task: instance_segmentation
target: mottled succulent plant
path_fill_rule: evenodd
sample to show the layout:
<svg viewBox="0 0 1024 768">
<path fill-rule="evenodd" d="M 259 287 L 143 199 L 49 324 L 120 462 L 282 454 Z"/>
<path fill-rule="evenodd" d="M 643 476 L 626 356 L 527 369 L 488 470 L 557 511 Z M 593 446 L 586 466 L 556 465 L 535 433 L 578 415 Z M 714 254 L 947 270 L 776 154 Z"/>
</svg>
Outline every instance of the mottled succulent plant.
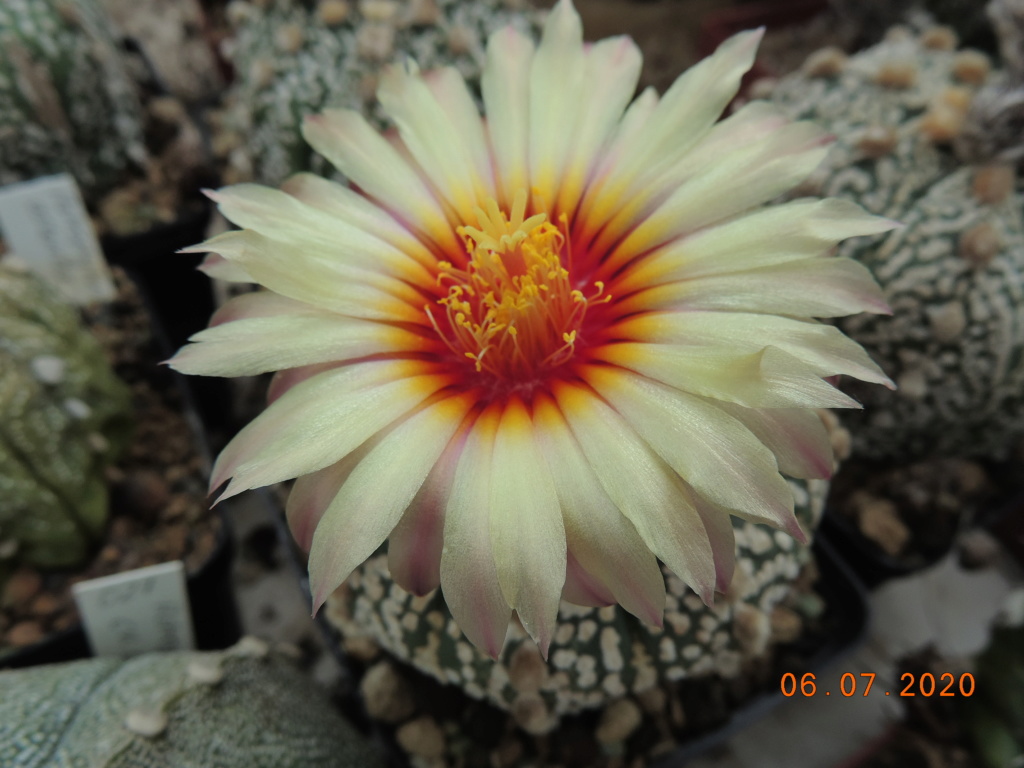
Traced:
<svg viewBox="0 0 1024 768">
<path fill-rule="evenodd" d="M 128 437 L 131 415 L 129 390 L 112 372 L 99 345 L 81 323 L 74 309 L 60 302 L 40 282 L 26 272 L 0 266 L 0 499 L 0 549 L 9 561 L 17 560 L 45 568 L 73 566 L 83 560 L 101 535 L 109 512 L 104 470 L 116 457 Z"/>
<path fill-rule="evenodd" d="M 146 154 L 142 142 L 141 109 L 110 29 L 110 23 L 93 0 L 5 0 L 0 6 L 0 186 L 62 171 L 71 172 L 90 200 L 112 187 L 131 164 L 142 162 Z"/>
<path fill-rule="evenodd" d="M 664 569 L 667 594 L 663 629 L 645 624 L 618 606 L 594 608 L 562 602 L 547 664 L 522 627 L 513 623 L 497 661 L 467 642 L 446 608 L 440 591 L 418 598 L 395 583 L 388 573 L 386 553 L 372 557 L 330 598 L 325 615 L 347 641 L 367 638 L 422 672 L 511 713 L 521 727 L 534 734 L 549 732 L 563 715 L 606 706 L 628 694 L 638 694 L 686 678 L 717 673 L 730 679 L 754 660 L 763 657 L 770 647 L 772 609 L 789 595 L 794 580 L 809 557 L 809 550 L 781 532 L 733 519 L 737 547 L 736 572 L 730 590 L 709 607 L 677 577 Z M 811 530 L 819 519 L 828 483 L 818 480 L 789 482 L 796 499 L 797 514 L 804 526 Z"/>
<path fill-rule="evenodd" d="M 383 761 L 350 724 L 334 711 L 328 699 L 281 653 L 269 651 L 264 642 L 247 637 L 234 647 L 219 653 L 173 653 L 145 655 L 126 660 L 103 658 L 0 673 L 0 763 L 7 768 L 45 768 L 86 765 L 92 768 L 209 768 L 214 765 L 224 768 L 379 768 Z"/>
<path fill-rule="evenodd" d="M 865 404 L 865 410 L 848 418 L 856 456 L 909 458 L 929 454 L 1003 457 L 1024 432 L 1024 223 L 1015 170 L 1006 160 L 1007 147 L 998 147 L 998 158 L 986 160 L 974 153 L 966 162 L 953 149 L 976 131 L 985 101 L 978 94 L 1000 77 L 984 53 L 956 49 L 956 36 L 949 28 L 933 27 L 917 36 L 897 29 L 882 43 L 851 58 L 835 50 L 821 50 L 810 57 L 802 70 L 775 85 L 772 100 L 794 117 L 814 119 L 838 137 L 824 162 L 804 190 L 855 200 L 869 210 L 904 223 L 898 230 L 841 244 L 837 252 L 869 267 L 882 286 L 893 316 L 852 317 L 838 320 L 839 327 L 862 344 L 899 385 L 895 393 L 850 385 L 849 391 Z"/>
<path fill-rule="evenodd" d="M 483 67 L 485 41 L 491 32 L 509 25 L 523 31 L 536 31 L 537 13 L 518 0 L 487 0 L 470 3 L 453 0 L 274 0 L 267 2 L 234 2 L 229 11 L 235 27 L 228 48 L 238 78 L 229 98 L 228 136 L 233 132 L 237 145 L 231 163 L 244 176 L 267 184 L 278 184 L 293 172 L 310 171 L 329 176 L 333 169 L 304 142 L 300 131 L 303 117 L 334 107 L 359 109 L 378 127 L 385 126 L 386 116 L 374 99 L 380 74 L 386 65 L 411 56 L 424 71 L 452 65 L 476 88 Z"/>
</svg>

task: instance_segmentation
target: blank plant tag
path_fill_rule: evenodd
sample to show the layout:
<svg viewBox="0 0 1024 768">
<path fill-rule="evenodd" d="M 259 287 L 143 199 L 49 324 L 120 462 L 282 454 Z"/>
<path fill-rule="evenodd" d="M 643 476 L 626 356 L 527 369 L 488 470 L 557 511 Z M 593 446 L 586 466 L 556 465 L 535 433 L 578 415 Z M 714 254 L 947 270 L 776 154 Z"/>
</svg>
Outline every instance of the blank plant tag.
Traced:
<svg viewBox="0 0 1024 768">
<path fill-rule="evenodd" d="M 150 652 L 194 649 L 194 635 L 186 588 L 184 566 L 180 560 L 77 583 L 72 588 L 93 653 L 97 656 L 131 656 Z"/>
<path fill-rule="evenodd" d="M 9 251 L 32 271 L 62 294 L 67 301 L 80 305 L 98 301 L 111 301 L 115 295 L 114 285 L 77 185 L 69 174 L 60 174 L 0 188 L 0 232 Z"/>
</svg>

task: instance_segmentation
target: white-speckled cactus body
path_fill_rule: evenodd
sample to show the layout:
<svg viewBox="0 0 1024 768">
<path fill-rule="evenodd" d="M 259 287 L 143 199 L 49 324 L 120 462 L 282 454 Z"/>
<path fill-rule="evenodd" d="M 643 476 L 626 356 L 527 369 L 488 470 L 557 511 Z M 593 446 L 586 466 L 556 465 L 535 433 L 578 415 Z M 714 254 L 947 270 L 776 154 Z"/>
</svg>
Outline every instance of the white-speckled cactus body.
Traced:
<svg viewBox="0 0 1024 768">
<path fill-rule="evenodd" d="M 333 107 L 360 109 L 379 127 L 384 127 L 383 113 L 374 100 L 379 72 L 388 64 L 412 58 L 422 70 L 454 65 L 474 88 L 480 77 L 488 34 L 509 24 L 521 30 L 536 30 L 538 14 L 515 0 L 359 0 L 271 0 L 267 2 L 233 2 L 230 12 L 236 30 L 228 48 L 238 79 L 230 97 L 230 126 L 241 139 L 231 163 L 258 182 L 277 185 L 294 172 L 310 171 L 329 176 L 334 170 L 310 149 L 299 133 L 303 117 Z"/>
<path fill-rule="evenodd" d="M 864 411 L 843 417 L 853 436 L 854 455 L 869 458 L 900 457 L 908 459 L 930 454 L 1003 458 L 1024 432 L 1024 227 L 1021 198 L 1012 167 L 991 163 L 967 164 L 952 149 L 970 120 L 977 93 L 996 76 L 983 53 L 956 50 L 953 32 L 935 27 L 917 36 L 899 30 L 878 46 L 850 58 L 835 50 L 820 51 L 809 58 L 802 71 L 783 79 L 774 88 L 772 99 L 794 116 L 815 120 L 837 136 L 832 151 L 811 180 L 807 191 L 854 200 L 872 212 L 903 222 L 904 227 L 883 235 L 843 243 L 838 252 L 866 264 L 879 281 L 894 315 L 844 318 L 838 325 L 865 348 L 898 385 L 896 393 L 850 385 L 849 391 L 866 405 Z"/>
<path fill-rule="evenodd" d="M 5 0 L 0 5 L 0 186 L 62 171 L 71 172 L 90 199 L 115 185 L 127 167 L 144 159 L 140 106 L 110 30 L 111 26 L 93 0 Z"/>
<path fill-rule="evenodd" d="M 62 303 L 29 274 L 0 267 L 0 499 L 0 540 L 8 557 L 43 567 L 68 567 L 83 561 L 102 531 L 109 513 L 104 468 L 116 458 L 129 433 L 131 400 L 126 385 L 115 376 L 95 339 L 82 327 L 74 309 Z"/>
<path fill-rule="evenodd" d="M 697 595 L 666 570 L 667 601 L 663 629 L 647 626 L 619 607 L 589 608 L 562 602 L 547 664 L 543 661 L 536 646 L 518 624 L 511 625 L 500 659 L 495 661 L 468 643 L 449 614 L 439 591 L 418 598 L 395 584 L 388 574 L 386 553 L 367 560 L 327 602 L 326 617 L 347 639 L 367 637 L 407 663 L 442 682 L 459 686 L 467 695 L 506 710 L 530 733 L 544 733 L 554 728 L 563 715 L 604 706 L 626 694 L 637 693 L 689 677 L 718 673 L 726 677 L 737 676 L 746 662 L 763 656 L 769 647 L 771 610 L 789 594 L 794 579 L 810 556 L 807 549 L 782 532 L 733 519 L 737 546 L 736 572 L 728 594 L 719 596 L 713 609 L 705 606 Z M 796 500 L 797 514 L 805 528 L 812 529 L 819 518 L 828 483 L 814 480 L 790 481 Z"/>
<path fill-rule="evenodd" d="M 254 639 L 246 639 L 226 652 L 152 654 L 127 660 L 97 659 L 0 673 L 0 764 L 8 768 L 212 768 L 373 768 L 383 763 L 352 726 L 334 711 L 326 696 L 288 660 Z"/>
</svg>

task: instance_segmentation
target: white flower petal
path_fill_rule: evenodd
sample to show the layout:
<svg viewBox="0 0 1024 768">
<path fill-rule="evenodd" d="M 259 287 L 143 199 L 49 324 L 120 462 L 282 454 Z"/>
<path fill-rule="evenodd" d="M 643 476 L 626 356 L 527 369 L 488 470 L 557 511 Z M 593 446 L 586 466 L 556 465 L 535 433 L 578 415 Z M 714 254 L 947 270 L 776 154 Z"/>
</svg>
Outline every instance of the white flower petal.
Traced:
<svg viewBox="0 0 1024 768">
<path fill-rule="evenodd" d="M 332 259 L 346 266 L 388 274 L 408 282 L 431 287 L 436 276 L 423 264 L 381 238 L 373 231 L 351 223 L 345 219 L 307 204 L 294 195 L 254 184 L 239 184 L 208 193 L 224 216 L 238 226 L 258 233 L 271 240 L 306 247 L 314 244 L 327 251 Z"/>
<path fill-rule="evenodd" d="M 363 191 L 443 250 L 456 250 L 460 247 L 442 206 L 415 171 L 388 142 L 357 111 L 328 109 L 318 116 L 307 117 L 302 128 L 302 133 L 307 142 Z"/>
<path fill-rule="evenodd" d="M 282 191 L 319 210 L 364 232 L 374 234 L 401 252 L 432 270 L 436 265 L 437 259 L 418 237 L 387 211 L 357 192 L 336 182 L 308 173 L 298 173 L 288 178 L 281 186 Z"/>
<path fill-rule="evenodd" d="M 414 595 L 425 595 L 440 585 L 440 566 L 444 541 L 445 509 L 449 500 L 459 456 L 465 443 L 465 434 L 456 434 L 433 468 L 414 499 L 389 537 L 388 552 L 388 567 L 393 580 Z"/>
<path fill-rule="evenodd" d="M 310 474 L 297 478 L 289 492 L 285 511 L 289 528 L 297 544 L 307 554 L 311 547 L 315 531 L 323 515 L 352 471 L 361 460 L 372 445 L 371 440 L 338 462 Z"/>
<path fill-rule="evenodd" d="M 211 490 L 217 488 L 230 477 L 231 481 L 219 499 L 223 500 L 251 488 L 267 485 L 313 472 L 339 460 L 390 423 L 410 411 L 438 390 L 451 383 L 451 377 L 431 374 L 429 365 L 412 361 L 374 361 L 354 364 L 319 374 L 291 388 L 237 435 L 220 454 L 212 473 Z"/>
<path fill-rule="evenodd" d="M 594 44 L 586 51 L 585 66 L 576 117 L 572 123 L 567 123 L 563 130 L 571 128 L 571 138 L 563 162 L 564 166 L 556 203 L 551 216 L 555 219 L 558 212 L 565 212 L 569 217 L 574 214 L 585 186 L 602 156 L 601 151 L 618 126 L 625 109 L 635 92 L 642 64 L 642 56 L 634 42 L 628 36 L 602 40 Z"/>
<path fill-rule="evenodd" d="M 277 371 L 273 376 L 268 386 L 266 398 L 268 406 L 293 387 L 312 377 L 324 372 L 347 365 L 348 363 L 330 362 Z"/>
<path fill-rule="evenodd" d="M 667 464 L 703 497 L 718 505 L 766 518 L 791 521 L 786 530 L 796 528 L 792 491 L 780 474 L 774 454 L 743 424 L 704 400 L 625 371 L 595 366 L 581 372 L 586 381 L 610 403 Z"/>
<path fill-rule="evenodd" d="M 615 343 L 591 351 L 594 358 L 634 371 L 686 392 L 755 408 L 861 408 L 857 402 L 825 381 L 807 364 L 776 347 L 770 346 L 756 352 L 745 354 L 720 348 L 658 343 Z"/>
<path fill-rule="evenodd" d="M 255 282 L 241 266 L 233 263 L 216 253 L 209 253 L 197 268 L 212 279 L 221 280 L 226 282 L 251 283 Z M 195 252 L 192 248 L 182 249 L 182 253 Z"/>
<path fill-rule="evenodd" d="M 554 483 L 534 438 L 533 422 L 523 403 L 516 397 L 505 405 L 495 439 L 490 470 L 491 478 L 489 508 L 491 537 L 499 583 L 508 604 L 517 611 L 524 627 L 535 640 L 545 658 L 554 633 L 559 603 L 566 573 L 566 538 Z"/>
<path fill-rule="evenodd" d="M 680 159 L 706 135 L 738 91 L 742 77 L 753 63 L 757 47 L 763 34 L 763 29 L 738 34 L 725 42 L 714 53 L 686 71 L 668 90 L 637 132 L 620 135 L 609 150 L 616 160 L 588 191 L 582 208 L 589 222 L 596 226 L 611 219 L 612 215 L 655 177 Z"/>
<path fill-rule="evenodd" d="M 637 532 L 653 553 L 708 603 L 713 599 L 716 577 L 710 541 L 699 515 L 690 502 L 684 484 L 622 417 L 595 394 L 574 384 L 556 383 L 554 389 L 555 399 L 582 450 L 608 496 L 636 528 Z"/>
<path fill-rule="evenodd" d="M 314 610 L 318 609 L 351 572 L 381 545 L 401 518 L 473 403 L 473 399 L 465 393 L 441 400 L 408 417 L 376 442 L 348 476 L 316 526 L 309 555 L 309 568 Z"/>
<path fill-rule="evenodd" d="M 776 409 L 754 409 L 716 400 L 716 406 L 740 421 L 775 454 L 781 472 L 792 477 L 805 479 L 816 478 L 827 478 L 831 476 L 834 462 L 832 448 L 829 437 L 820 417 L 813 410 L 780 408 Z"/>
<path fill-rule="evenodd" d="M 619 304 L 617 309 L 624 314 L 663 309 L 696 310 L 723 310 L 820 318 L 843 316 L 861 312 L 892 314 L 880 288 L 868 269 L 861 264 L 846 258 L 821 257 L 813 259 L 804 259 L 756 269 L 671 282 L 633 294 Z"/>
<path fill-rule="evenodd" d="M 871 215 L 855 204 L 846 201 L 828 199 L 796 201 L 747 213 L 717 226 L 702 229 L 662 247 L 632 264 L 613 285 L 619 294 L 676 280 L 749 271 L 816 257 L 828 251 L 841 241 L 851 237 L 883 233 L 898 225 L 888 219 Z"/>
<path fill-rule="evenodd" d="M 615 216 L 596 239 L 593 247 L 611 254 L 603 261 L 602 274 L 609 274 L 635 257 L 676 238 L 761 205 L 791 189 L 810 175 L 827 154 L 827 136 L 818 126 L 806 122 L 787 125 L 765 137 L 734 149 L 676 188 L 663 203 L 640 220 L 628 215 Z"/>
<path fill-rule="evenodd" d="M 588 593 L 596 600 L 610 595 L 628 611 L 646 623 L 661 626 L 665 602 L 664 578 L 655 558 L 630 522 L 606 494 L 560 412 L 551 400 L 545 397 L 535 401 L 534 419 L 538 432 L 538 440 L 555 480 L 555 486 L 562 512 L 569 555 L 587 578 L 581 578 L 574 596 L 579 598 Z M 574 569 L 567 567 L 567 580 Z"/>
<path fill-rule="evenodd" d="M 504 643 L 511 612 L 499 584 L 490 530 L 490 516 L 486 513 L 490 500 L 490 469 L 500 414 L 498 407 L 492 407 L 481 415 L 471 429 L 459 457 L 451 492 L 445 512 L 444 539 L 440 571 L 441 585 L 447 607 L 458 625 L 470 641 L 494 658 L 498 657 Z"/>
<path fill-rule="evenodd" d="M 849 375 L 861 380 L 893 387 L 892 382 L 870 358 L 861 346 L 845 335 L 836 327 L 811 320 L 803 320 L 780 316 L 736 312 L 668 311 L 648 313 L 628 319 L 617 326 L 616 330 L 626 337 L 653 343 L 706 346 L 738 355 L 756 352 L 771 345 L 808 364 L 819 376 Z"/>
<path fill-rule="evenodd" d="M 529 127 L 530 119 L 529 96 L 530 70 L 535 48 L 531 39 L 509 26 L 492 33 L 487 46 L 487 57 L 481 77 L 481 87 L 485 108 L 487 132 L 494 157 L 497 176 L 498 202 L 507 208 L 511 206 L 519 190 L 529 192 Z"/>
<path fill-rule="evenodd" d="M 291 299 L 351 317 L 428 325 L 421 306 L 426 302 L 425 295 L 406 283 L 381 273 L 353 267 L 331 257 L 321 247 L 273 241 L 250 230 L 226 232 L 195 248 L 212 249 L 231 261 L 239 264 L 260 284 Z"/>
<path fill-rule="evenodd" d="M 452 205 L 461 222 L 471 221 L 474 209 L 486 198 L 493 196 L 494 189 L 481 120 L 460 75 L 453 69 L 447 68 L 431 74 L 434 86 L 429 88 L 425 79 L 411 62 L 405 65 L 392 65 L 384 71 L 377 94 L 383 108 L 397 125 L 402 141 L 428 178 L 434 182 L 441 195 Z"/>
<path fill-rule="evenodd" d="M 567 561 L 565 579 L 561 599 L 576 605 L 591 607 L 605 607 L 616 603 L 615 598 L 597 578 L 581 566 L 569 548 L 567 552 Z"/>
<path fill-rule="evenodd" d="M 169 362 L 171 367 L 183 373 L 208 376 L 246 376 L 320 363 L 348 361 L 371 355 L 386 354 L 392 355 L 433 350 L 438 347 L 436 342 L 398 326 L 343 317 L 326 311 L 243 319 L 217 325 L 201 331 L 190 338 L 192 343 L 182 348 Z"/>
<path fill-rule="evenodd" d="M 529 88 L 529 153 L 530 187 L 541 209 L 550 211 L 555 204 L 564 164 L 571 150 L 577 128 L 577 117 L 583 100 L 596 98 L 595 94 L 586 92 L 583 87 L 586 62 L 584 55 L 581 19 L 569 0 L 560 0 L 547 16 L 541 40 L 531 64 Z"/>
</svg>

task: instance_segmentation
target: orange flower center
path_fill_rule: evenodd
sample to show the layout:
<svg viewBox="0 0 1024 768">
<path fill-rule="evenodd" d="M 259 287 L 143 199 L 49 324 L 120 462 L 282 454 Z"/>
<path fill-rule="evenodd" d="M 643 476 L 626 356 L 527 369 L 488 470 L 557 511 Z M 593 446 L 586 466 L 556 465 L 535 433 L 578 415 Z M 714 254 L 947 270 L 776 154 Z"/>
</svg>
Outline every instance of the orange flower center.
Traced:
<svg viewBox="0 0 1024 768">
<path fill-rule="evenodd" d="M 604 283 L 596 282 L 590 298 L 571 286 L 571 252 L 564 213 L 557 228 L 541 213 L 525 219 L 526 195 L 524 191 L 515 197 L 510 217 L 500 210 L 495 200 L 487 200 L 487 210 L 475 209 L 478 227 L 463 226 L 458 229 L 470 257 L 465 269 L 458 269 L 448 262 L 440 262 L 439 284 L 448 286 L 448 294 L 436 302 L 445 309 L 448 331 L 442 331 L 430 310 L 426 310 L 439 335 L 453 352 L 474 362 L 476 372 L 487 372 L 506 384 L 529 384 L 545 373 L 572 359 L 589 303 L 609 301 L 609 296 L 602 297 Z"/>
</svg>

